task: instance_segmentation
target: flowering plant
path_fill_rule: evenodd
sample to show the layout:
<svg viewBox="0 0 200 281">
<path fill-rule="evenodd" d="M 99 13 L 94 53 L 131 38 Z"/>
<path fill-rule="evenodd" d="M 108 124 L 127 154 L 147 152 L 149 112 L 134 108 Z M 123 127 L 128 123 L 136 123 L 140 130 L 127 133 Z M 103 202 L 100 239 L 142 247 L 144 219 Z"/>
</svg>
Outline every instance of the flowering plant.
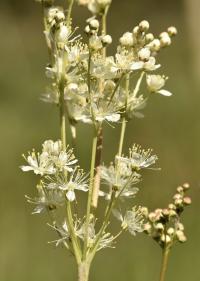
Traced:
<svg viewBox="0 0 200 281">
<path fill-rule="evenodd" d="M 35 199 L 27 196 L 27 200 L 35 206 L 33 212 L 39 214 L 47 211 L 52 219 L 49 225 L 57 234 L 56 245 L 63 245 L 75 258 L 78 268 L 78 281 L 87 281 L 89 277 L 90 266 L 97 252 L 105 247 L 114 247 L 116 239 L 125 231 L 129 231 L 133 235 L 145 231 L 155 239 L 153 229 L 159 226 L 162 215 L 155 227 L 152 217 L 144 207 L 133 205 L 130 210 L 126 210 L 126 202 L 136 196 L 141 179 L 143 169 L 152 169 L 158 158 L 153 154 L 151 149 L 146 150 L 135 144 L 130 148 L 128 157 L 123 154 L 123 145 L 127 123 L 134 117 L 143 117 L 142 111 L 150 97 L 154 94 L 160 94 L 164 96 L 171 96 L 171 93 L 163 88 L 167 79 L 164 75 L 154 74 L 161 66 L 157 61 L 159 52 L 165 47 L 171 45 L 171 39 L 177 32 L 174 27 L 170 27 L 157 38 L 149 31 L 149 24 L 145 19 L 134 27 L 132 32 L 125 32 L 119 40 L 116 52 L 113 56 L 107 55 L 107 49 L 112 42 L 112 37 L 107 33 L 106 18 L 112 0 L 77 0 L 78 4 L 87 7 L 93 15 L 87 20 L 85 30 L 87 40 L 77 34 L 77 30 L 74 26 L 71 17 L 74 0 L 70 0 L 67 12 L 61 7 L 55 6 L 53 0 L 40 0 L 43 8 L 44 22 L 44 32 L 48 49 L 50 61 L 46 68 L 46 75 L 50 81 L 47 92 L 40 97 L 43 101 L 57 105 L 59 109 L 60 119 L 60 140 L 47 140 L 43 143 L 41 153 L 34 150 L 24 157 L 27 164 L 20 167 L 24 172 L 31 171 L 39 177 L 37 188 L 38 195 Z M 93 135 L 90 172 L 84 172 L 80 167 L 73 151 L 67 144 L 66 135 L 67 131 L 66 118 L 69 122 L 69 130 L 74 143 L 76 142 L 76 123 L 81 122 L 91 124 L 93 131 Z M 103 123 L 115 124 L 120 122 L 121 126 L 118 150 L 112 162 L 108 167 L 102 163 L 102 155 L 104 134 Z M 100 198 L 106 202 L 105 214 L 100 226 L 96 227 L 96 211 Z M 83 216 L 79 217 L 77 210 L 80 204 L 77 194 L 82 190 L 87 198 L 86 210 Z M 112 234 L 108 230 L 113 214 L 121 223 L 118 233 Z M 167 236 L 159 235 L 159 244 L 167 243 Z M 147 92 L 145 95 L 140 92 L 142 82 L 146 87 Z M 182 229 L 177 229 L 176 236 Z"/>
</svg>

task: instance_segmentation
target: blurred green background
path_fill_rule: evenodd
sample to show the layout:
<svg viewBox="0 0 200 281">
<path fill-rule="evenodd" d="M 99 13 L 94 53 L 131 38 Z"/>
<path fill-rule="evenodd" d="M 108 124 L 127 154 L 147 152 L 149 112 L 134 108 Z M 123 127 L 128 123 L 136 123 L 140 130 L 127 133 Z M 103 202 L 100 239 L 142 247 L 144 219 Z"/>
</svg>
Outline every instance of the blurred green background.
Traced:
<svg viewBox="0 0 200 281">
<path fill-rule="evenodd" d="M 47 62 L 47 53 L 42 31 L 41 6 L 30 0 L 1 0 L 0 7 L 0 126 L 1 130 L 0 161 L 1 186 L 0 195 L 0 281 L 53 281 L 76 280 L 76 270 L 72 258 L 61 248 L 56 248 L 46 242 L 55 239 L 55 235 L 46 224 L 46 217 L 31 216 L 31 207 L 25 201 L 24 194 L 34 195 L 35 177 L 30 174 L 23 174 L 18 167 L 24 162 L 20 154 L 34 147 L 39 149 L 43 141 L 50 138 L 57 139 L 59 134 L 57 110 L 53 106 L 42 103 L 39 98 L 47 83 L 44 74 L 44 68 Z M 192 187 L 191 194 L 194 204 L 186 210 L 183 218 L 188 238 L 188 243 L 181 245 L 176 245 L 173 249 L 167 274 L 167 281 L 200 281 L 200 227 L 199 223 L 200 175 L 199 169 L 200 147 L 200 95 L 199 91 L 200 81 L 200 35 L 199 31 L 200 23 L 200 0 L 120 0 L 113 0 L 108 20 L 109 26 L 109 33 L 113 35 L 114 44 L 124 31 L 131 30 L 140 20 L 147 19 L 151 24 L 151 31 L 158 34 L 169 26 L 174 25 L 178 28 L 179 34 L 174 40 L 172 46 L 161 53 L 160 60 L 163 67 L 161 71 L 170 77 L 166 87 L 175 94 L 170 98 L 156 96 L 150 100 L 145 111 L 145 119 L 136 119 L 128 125 L 126 140 L 126 148 L 135 142 L 147 147 L 152 147 L 159 158 L 160 172 L 149 171 L 145 172 L 139 195 L 136 200 L 139 204 L 146 205 L 151 208 L 163 207 L 169 202 L 175 190 L 176 186 L 186 181 L 190 182 Z M 93 265 L 90 281 L 114 280 L 153 281 L 158 280 L 161 253 L 159 247 L 144 234 L 139 235 L 135 238 L 125 234 L 118 242 L 117 249 L 105 250 L 98 254 Z M 91 130 L 89 126 L 78 126 L 78 151 L 81 165 L 87 169 L 90 154 Z M 116 131 L 110 127 L 106 127 L 106 135 L 104 157 L 106 163 L 112 159 L 116 150 L 119 131 L 118 125 Z M 75 25 L 83 27 L 88 13 L 84 8 L 76 8 L 73 13 Z"/>
</svg>

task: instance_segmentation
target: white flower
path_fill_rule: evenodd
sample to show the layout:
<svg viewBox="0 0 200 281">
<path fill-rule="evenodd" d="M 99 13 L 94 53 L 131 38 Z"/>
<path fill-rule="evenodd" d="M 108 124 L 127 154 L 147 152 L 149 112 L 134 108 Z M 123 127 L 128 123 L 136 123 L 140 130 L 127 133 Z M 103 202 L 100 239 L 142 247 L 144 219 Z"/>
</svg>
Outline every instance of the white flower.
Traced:
<svg viewBox="0 0 200 281">
<path fill-rule="evenodd" d="M 77 166 L 73 171 L 68 180 L 64 175 L 64 177 L 62 176 L 53 178 L 49 177 L 49 181 L 51 182 L 46 185 L 48 191 L 49 190 L 59 190 L 63 192 L 64 190 L 64 193 L 69 201 L 74 201 L 76 198 L 75 194 L 75 190 L 80 190 L 86 192 L 88 191 L 88 175 L 84 175 L 86 174 L 80 168 L 79 170 Z"/>
<path fill-rule="evenodd" d="M 121 226 L 122 226 L 123 229 L 127 229 L 132 235 L 136 235 L 137 232 L 143 232 L 144 229 L 143 216 L 139 206 L 139 208 L 135 207 L 133 207 L 132 210 L 126 211 L 124 218 L 121 213 L 117 210 L 114 210 L 113 213 L 116 218 L 122 222 Z"/>
<path fill-rule="evenodd" d="M 38 174 L 42 176 L 46 174 L 47 175 L 55 174 L 57 170 L 58 171 L 66 170 L 67 171 L 72 172 L 73 170 L 72 166 L 77 162 L 73 153 L 73 150 L 71 149 L 66 148 L 66 152 L 62 150 L 62 145 L 61 141 L 59 141 L 53 142 L 52 140 L 48 140 L 43 143 L 43 149 L 41 154 L 39 153 L 36 154 L 34 150 L 32 153 L 29 153 L 28 158 L 24 157 L 26 161 L 27 161 L 29 165 L 27 166 L 21 166 L 22 171 L 34 171 L 35 174 Z"/>
<path fill-rule="evenodd" d="M 36 205 L 36 206 L 33 211 L 32 214 L 39 214 L 45 211 L 53 210 L 57 208 L 62 206 L 64 202 L 64 197 L 61 191 L 52 189 L 47 192 L 44 192 L 43 188 L 39 185 L 37 187 L 38 193 L 38 197 L 34 198 L 33 199 L 27 196 L 26 197 L 28 202 L 32 204 Z"/>
<path fill-rule="evenodd" d="M 25 157 L 24 157 L 26 161 L 27 161 L 29 165 L 25 166 L 21 166 L 22 171 L 26 172 L 29 171 L 33 171 L 36 175 L 40 175 L 42 176 L 46 174 L 53 174 L 57 171 L 56 170 L 53 164 L 49 160 L 49 156 L 47 152 L 44 152 L 40 154 L 36 155 L 34 151 L 30 154 L 29 154 L 27 158 Z"/>
<path fill-rule="evenodd" d="M 107 57 L 105 59 L 100 57 L 101 58 L 95 58 L 92 60 L 91 69 L 91 75 L 97 78 L 110 79 L 116 78 L 118 70 L 119 69 L 114 61 L 114 58 L 111 56 Z"/>
<path fill-rule="evenodd" d="M 129 158 L 127 157 L 121 157 L 117 156 L 116 159 L 125 163 L 129 165 L 133 170 L 137 171 L 143 168 L 147 168 L 155 163 L 158 158 L 156 155 L 151 155 L 152 151 L 151 149 L 145 150 L 140 148 L 142 147 L 138 145 L 133 145 L 132 149 L 129 150 Z"/>
<path fill-rule="evenodd" d="M 110 200 L 111 198 L 112 190 L 113 188 L 117 191 L 115 191 L 115 195 L 116 197 L 120 197 L 121 199 L 126 198 L 133 198 L 136 194 L 138 192 L 138 188 L 134 187 L 134 185 L 138 183 L 140 180 L 140 175 L 137 174 L 132 172 L 126 164 L 126 163 L 119 162 L 115 167 L 111 162 L 111 164 L 108 168 L 104 166 L 101 166 L 101 180 L 102 178 L 104 184 L 108 185 L 109 189 L 108 193 L 103 192 L 106 200 Z"/>
<path fill-rule="evenodd" d="M 157 92 L 158 93 L 165 96 L 170 96 L 172 95 L 169 91 L 162 89 L 165 84 L 166 78 L 164 76 L 158 75 L 147 75 L 146 78 L 147 85 L 150 92 L 155 93 Z"/>
</svg>

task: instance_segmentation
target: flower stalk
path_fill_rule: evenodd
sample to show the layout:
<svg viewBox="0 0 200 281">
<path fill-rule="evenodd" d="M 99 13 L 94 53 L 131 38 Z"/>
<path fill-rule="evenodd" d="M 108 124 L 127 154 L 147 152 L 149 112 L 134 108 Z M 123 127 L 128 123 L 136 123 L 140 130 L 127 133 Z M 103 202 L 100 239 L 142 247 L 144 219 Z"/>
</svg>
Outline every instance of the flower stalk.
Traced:
<svg viewBox="0 0 200 281">
<path fill-rule="evenodd" d="M 162 253 L 162 263 L 161 268 L 160 277 L 159 281 L 165 281 L 165 279 L 168 263 L 170 250 L 171 249 L 167 246 L 163 248 Z"/>
</svg>

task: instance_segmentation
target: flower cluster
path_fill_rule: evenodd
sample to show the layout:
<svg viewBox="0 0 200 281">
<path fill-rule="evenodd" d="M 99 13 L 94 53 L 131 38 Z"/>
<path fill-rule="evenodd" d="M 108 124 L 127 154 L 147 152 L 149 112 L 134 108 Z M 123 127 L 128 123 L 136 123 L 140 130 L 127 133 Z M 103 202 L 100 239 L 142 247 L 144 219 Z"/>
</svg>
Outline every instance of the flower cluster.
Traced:
<svg viewBox="0 0 200 281">
<path fill-rule="evenodd" d="M 185 242 L 187 239 L 184 233 L 184 226 L 181 222 L 180 218 L 183 211 L 184 211 L 185 207 L 191 204 L 191 198 L 185 195 L 189 187 L 188 182 L 177 188 L 177 192 L 173 198 L 173 202 L 169 204 L 167 208 L 163 209 L 157 209 L 153 212 L 149 212 L 147 208 L 143 208 L 142 211 L 145 216 L 147 220 L 146 224 L 144 225 L 144 229 L 146 233 L 154 239 L 162 248 L 169 247 L 169 248 L 177 241 L 181 242 Z"/>
<path fill-rule="evenodd" d="M 100 24 L 97 16 L 88 19 L 85 31 L 88 37 L 88 41 L 84 42 L 80 35 L 75 36 L 76 31 L 70 24 L 66 24 L 67 21 L 65 13 L 61 7 L 46 7 L 46 28 L 45 33 L 47 41 L 51 54 L 51 64 L 46 67 L 46 75 L 52 81 L 45 94 L 42 95 L 42 100 L 46 102 L 60 104 L 61 96 L 61 92 L 63 92 L 63 96 L 67 109 L 69 121 L 74 124 L 80 121 L 85 123 L 100 124 L 104 121 L 109 122 L 118 122 L 125 114 L 127 121 L 134 116 L 141 117 L 142 115 L 139 111 L 145 106 L 147 98 L 138 93 L 144 76 L 146 77 L 147 90 L 151 93 L 158 93 L 165 96 L 169 96 L 172 94 L 163 88 L 167 79 L 164 75 L 151 74 L 161 66 L 156 61 L 158 52 L 164 47 L 171 45 L 171 37 L 176 34 L 176 29 L 173 27 L 168 28 L 168 31 L 160 34 L 159 39 L 155 38 L 152 33 L 148 33 L 149 25 L 148 21 L 143 21 L 133 28 L 133 32 L 125 32 L 119 40 L 119 45 L 115 54 L 112 56 L 106 56 L 106 49 L 112 42 L 112 38 L 110 35 L 100 32 Z M 111 1 L 91 0 L 93 1 L 79 1 L 80 4 L 88 6 L 95 15 L 101 13 L 105 8 L 109 6 Z M 134 73 L 139 77 L 135 87 L 130 86 L 130 82 Z M 130 81 L 128 88 L 126 81 Z"/>
<path fill-rule="evenodd" d="M 53 209 L 57 206 L 64 202 L 64 198 L 70 201 L 74 201 L 76 198 L 75 194 L 75 190 L 88 191 L 88 181 L 87 177 L 84 173 L 77 165 L 77 160 L 73 154 L 73 150 L 68 148 L 65 150 L 62 149 L 62 145 L 60 141 L 53 142 L 52 140 L 48 140 L 43 143 L 43 148 L 41 153 L 37 153 L 34 151 L 26 157 L 24 156 L 29 165 L 25 166 L 21 166 L 21 169 L 26 172 L 27 171 L 33 171 L 37 175 L 41 176 L 40 184 L 38 186 L 38 191 L 39 197 L 35 199 L 31 200 L 29 197 L 28 201 L 38 205 L 34 212 L 38 213 L 46 208 Z"/>
</svg>

